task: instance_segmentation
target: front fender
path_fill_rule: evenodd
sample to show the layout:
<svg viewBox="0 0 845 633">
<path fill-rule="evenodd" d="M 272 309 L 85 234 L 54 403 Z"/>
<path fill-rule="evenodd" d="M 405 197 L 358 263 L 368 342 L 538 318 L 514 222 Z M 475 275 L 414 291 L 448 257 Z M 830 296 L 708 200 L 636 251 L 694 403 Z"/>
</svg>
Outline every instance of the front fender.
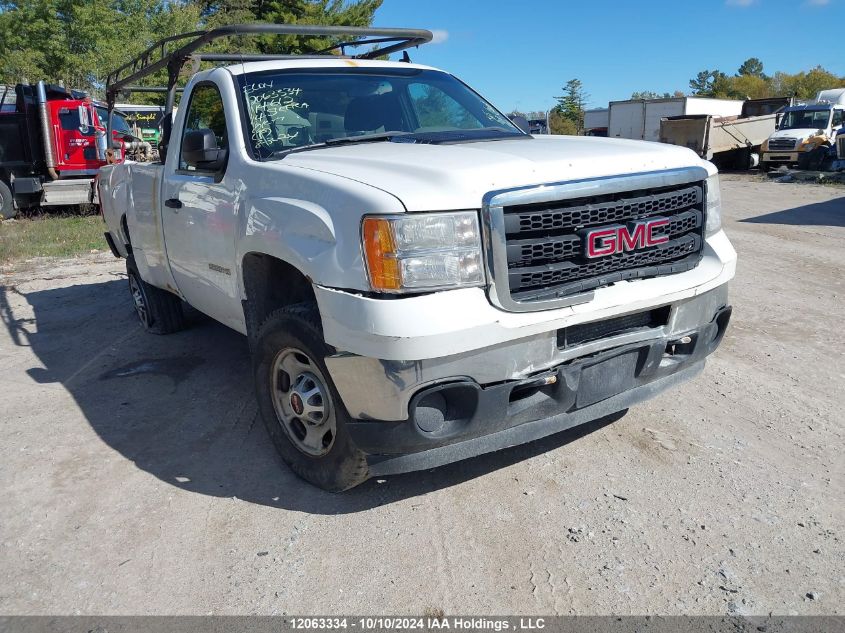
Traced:
<svg viewBox="0 0 845 633">
<path fill-rule="evenodd" d="M 293 266 L 314 283 L 329 287 L 365 291 L 369 289 L 361 252 L 360 225 L 362 216 L 368 213 L 401 213 L 405 210 L 396 198 L 380 190 L 340 177 L 300 168 L 266 166 L 262 169 L 253 171 L 256 195 L 251 192 L 242 202 L 239 211 L 238 280 L 241 299 L 246 299 L 243 278 L 243 258 L 250 253 L 261 253 L 284 261 Z"/>
</svg>

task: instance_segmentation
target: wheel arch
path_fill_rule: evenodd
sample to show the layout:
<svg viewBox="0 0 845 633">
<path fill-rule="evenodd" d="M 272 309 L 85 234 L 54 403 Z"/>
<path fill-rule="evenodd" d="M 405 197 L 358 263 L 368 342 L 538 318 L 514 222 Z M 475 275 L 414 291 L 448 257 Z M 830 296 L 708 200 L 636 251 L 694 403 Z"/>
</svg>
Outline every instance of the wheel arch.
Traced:
<svg viewBox="0 0 845 633">
<path fill-rule="evenodd" d="M 242 286 L 242 302 L 247 335 L 252 345 L 262 324 L 269 315 L 281 308 L 298 303 L 313 302 L 316 306 L 316 299 L 311 278 L 299 268 L 282 258 L 262 252 L 250 251 L 243 255 L 240 264 L 240 282 Z"/>
</svg>

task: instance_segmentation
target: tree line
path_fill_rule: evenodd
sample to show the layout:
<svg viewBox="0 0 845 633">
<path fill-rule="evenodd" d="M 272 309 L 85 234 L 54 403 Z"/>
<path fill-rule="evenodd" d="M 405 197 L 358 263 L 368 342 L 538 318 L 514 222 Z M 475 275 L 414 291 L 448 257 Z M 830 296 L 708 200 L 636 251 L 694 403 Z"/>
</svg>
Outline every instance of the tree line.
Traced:
<svg viewBox="0 0 845 633">
<path fill-rule="evenodd" d="M 845 87 L 845 77 L 836 75 L 820 66 L 793 74 L 779 71 L 769 75 L 765 73 L 762 61 L 753 56 L 741 64 L 735 74 L 729 75 L 718 70 L 703 70 L 690 79 L 688 92 L 679 91 L 660 93 L 648 90 L 632 92 L 631 99 L 649 99 L 694 96 L 743 100 L 773 97 L 795 97 L 800 100 L 808 100 L 814 98 L 820 90 Z M 582 82 L 576 78 L 567 82 L 563 89 L 563 94 L 556 98 L 556 103 L 549 115 L 550 131 L 555 134 L 579 134 L 583 132 L 584 113 L 589 96 L 585 91 Z"/>
<path fill-rule="evenodd" d="M 770 76 L 765 73 L 763 64 L 758 58 L 752 57 L 744 62 L 734 75 L 730 76 L 718 70 L 703 70 L 690 80 L 689 85 L 693 95 L 709 97 L 738 99 L 789 96 L 804 100 L 813 99 L 821 89 L 845 87 L 845 77 L 838 76 L 820 66 L 794 74 L 778 71 Z"/>
<path fill-rule="evenodd" d="M 102 96 L 104 79 L 107 74 L 143 51 L 160 38 L 230 23 L 261 22 L 369 26 L 383 0 L 14 0 L 0 0 L 0 84 L 46 80 Z M 254 38 L 256 47 L 263 52 L 306 52 L 323 49 L 331 43 L 323 38 L 291 36 L 241 36 Z M 236 38 L 216 44 L 216 50 L 236 50 Z"/>
</svg>

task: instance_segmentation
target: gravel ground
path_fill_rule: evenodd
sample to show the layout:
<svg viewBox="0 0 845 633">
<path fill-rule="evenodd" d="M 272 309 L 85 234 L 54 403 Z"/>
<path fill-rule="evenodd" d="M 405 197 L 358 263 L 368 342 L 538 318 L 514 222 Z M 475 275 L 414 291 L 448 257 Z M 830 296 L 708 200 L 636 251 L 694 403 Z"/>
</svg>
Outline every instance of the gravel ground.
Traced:
<svg viewBox="0 0 845 633">
<path fill-rule="evenodd" d="M 343 495 L 326 494 L 301 482 L 278 460 L 255 413 L 245 339 L 197 314 L 187 332 L 165 338 L 146 335 L 135 324 L 121 263 L 106 255 L 54 262 L 33 262 L 0 275 L 0 360 L 4 387 L 0 395 L 0 488 L 0 614 L 446 613 L 625 614 L 842 614 L 845 601 L 843 411 L 845 404 L 842 322 L 845 192 L 842 188 L 768 182 L 729 175 L 723 181 L 726 227 L 741 257 L 732 291 L 734 319 L 722 346 L 697 380 L 634 409 L 613 424 L 596 424 L 531 444 L 426 472 L 373 481 Z"/>
</svg>

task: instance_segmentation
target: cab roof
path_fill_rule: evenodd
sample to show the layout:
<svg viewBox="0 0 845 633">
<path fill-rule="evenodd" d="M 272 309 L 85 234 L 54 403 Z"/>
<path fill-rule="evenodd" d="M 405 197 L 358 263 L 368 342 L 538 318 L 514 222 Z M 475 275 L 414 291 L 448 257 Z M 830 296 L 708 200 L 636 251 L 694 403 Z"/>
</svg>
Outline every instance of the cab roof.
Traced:
<svg viewBox="0 0 845 633">
<path fill-rule="evenodd" d="M 289 69 L 334 68 L 342 69 L 353 68 L 361 68 L 384 69 L 392 68 L 403 69 L 412 68 L 422 70 L 438 70 L 429 66 L 405 62 L 399 62 L 379 60 L 370 60 L 334 57 L 336 58 L 312 58 L 277 60 L 259 61 L 250 61 L 224 66 L 234 76 L 250 73 Z"/>
</svg>

